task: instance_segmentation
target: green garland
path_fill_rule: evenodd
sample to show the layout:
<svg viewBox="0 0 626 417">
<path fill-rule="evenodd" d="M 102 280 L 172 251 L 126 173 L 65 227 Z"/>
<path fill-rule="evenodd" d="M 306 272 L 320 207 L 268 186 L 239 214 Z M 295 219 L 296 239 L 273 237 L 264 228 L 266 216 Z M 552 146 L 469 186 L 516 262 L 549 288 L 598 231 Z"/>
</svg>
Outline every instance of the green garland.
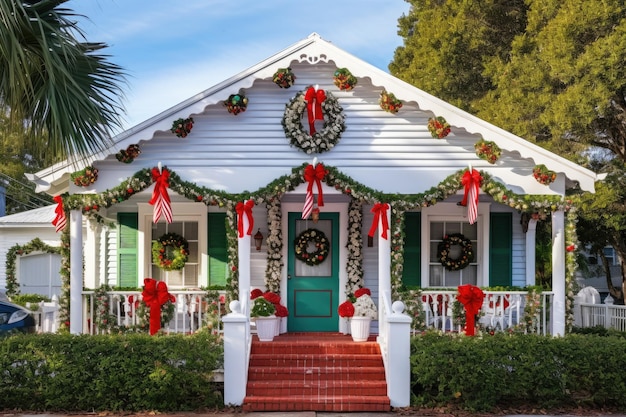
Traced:
<svg viewBox="0 0 626 417">
<path fill-rule="evenodd" d="M 324 233 L 317 229 L 307 229 L 297 236 L 294 242 L 294 250 L 296 259 L 306 263 L 307 265 L 314 266 L 318 265 L 324 262 L 328 255 L 330 248 L 330 242 Z M 312 253 L 307 250 L 310 243 L 314 244 L 315 249 Z"/>
<path fill-rule="evenodd" d="M 383 201 L 390 203 L 392 208 L 391 240 L 392 276 L 392 288 L 396 294 L 402 283 L 404 234 L 403 229 L 405 212 L 431 206 L 446 199 L 462 188 L 461 179 L 465 169 L 460 170 L 452 174 L 437 185 L 421 193 L 413 194 L 386 194 L 363 185 L 344 174 L 334 167 L 326 165 L 328 173 L 323 180 L 326 184 L 364 204 L 372 204 Z M 207 205 L 224 208 L 227 214 L 227 236 L 229 244 L 228 262 L 230 269 L 230 275 L 227 286 L 229 300 L 238 299 L 237 227 L 234 209 L 236 202 L 252 198 L 257 205 L 272 201 L 280 201 L 282 195 L 291 191 L 304 182 L 303 177 L 304 169 L 308 163 L 304 163 L 300 166 L 293 168 L 291 173 L 278 178 L 256 191 L 233 194 L 200 186 L 191 182 L 184 181 L 174 172 L 170 171 L 170 189 L 186 199 Z M 561 210 L 566 211 L 568 221 L 574 224 L 576 217 L 571 211 L 572 203 L 571 199 L 558 196 L 528 195 L 519 195 L 508 189 L 502 184 L 493 180 L 489 174 L 481 171 L 483 182 L 481 188 L 485 194 L 490 195 L 496 202 L 510 207 L 521 213 L 537 214 L 540 219 L 545 219 L 552 211 Z M 107 221 L 94 210 L 85 210 L 85 207 L 107 208 L 124 201 L 151 186 L 153 182 L 150 168 L 144 168 L 115 187 L 98 194 L 76 194 L 64 197 L 64 206 L 66 210 L 82 210 L 86 217 L 103 223 Z M 68 316 L 69 308 L 69 227 L 62 234 L 62 245 L 61 252 L 64 259 L 62 267 L 63 283 L 63 293 L 61 300 L 63 324 L 69 326 Z M 568 261 L 568 277 L 572 276 L 575 265 Z M 270 234 L 273 229 L 281 226 L 269 224 Z M 283 244 L 278 241 L 274 243 L 279 247 Z M 571 233 L 572 228 L 568 227 L 565 231 Z M 274 254 L 268 251 L 268 258 Z M 272 270 L 272 276 L 279 276 Z"/>
<path fill-rule="evenodd" d="M 188 259 L 189 251 L 189 246 L 187 240 L 183 237 L 175 233 L 166 233 L 155 241 L 152 246 L 152 261 L 161 269 L 167 271 L 179 270 L 183 269 Z"/>
<path fill-rule="evenodd" d="M 442 265 L 448 270 L 451 271 L 461 270 L 467 267 L 474 260 L 474 253 L 471 241 L 463 235 L 459 233 L 455 233 L 444 237 L 443 241 L 439 243 L 437 256 Z M 461 246 L 461 253 L 459 257 L 455 259 L 450 257 L 450 251 L 451 247 L 456 245 Z"/>
</svg>

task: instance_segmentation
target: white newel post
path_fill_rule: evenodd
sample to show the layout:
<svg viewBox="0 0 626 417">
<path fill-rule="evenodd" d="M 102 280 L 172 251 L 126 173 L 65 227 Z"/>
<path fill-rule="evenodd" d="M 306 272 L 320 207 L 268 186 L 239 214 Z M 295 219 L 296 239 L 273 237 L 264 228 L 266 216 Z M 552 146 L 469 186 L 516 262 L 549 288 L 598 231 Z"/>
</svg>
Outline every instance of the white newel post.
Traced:
<svg viewBox="0 0 626 417">
<path fill-rule="evenodd" d="M 233 300 L 229 305 L 231 312 L 222 318 L 224 326 L 224 404 L 236 406 L 242 405 L 246 394 L 247 374 L 248 365 L 247 350 L 247 330 L 248 322 L 247 315 L 243 314 L 241 303 L 237 300 Z"/>
<path fill-rule="evenodd" d="M 565 238 L 564 213 L 561 209 L 552 213 L 552 240 L 553 244 L 552 251 L 552 277 L 553 305 L 551 319 L 552 327 L 551 332 L 553 336 L 565 336 L 566 302 L 566 287 L 565 283 L 566 279 L 565 262 Z"/>
<path fill-rule="evenodd" d="M 403 301 L 395 301 L 392 305 L 392 314 L 387 318 L 388 322 L 388 336 L 389 338 L 388 349 L 387 391 L 391 407 L 406 407 L 410 406 L 411 385 L 410 348 L 410 331 L 411 319 L 408 315 L 403 313 L 405 307 Z"/>
<path fill-rule="evenodd" d="M 69 316 L 70 322 L 70 334 L 81 334 L 83 330 L 82 291 L 83 287 L 83 249 L 82 226 L 82 214 L 81 210 L 71 210 L 70 213 L 70 303 L 70 312 Z"/>
</svg>

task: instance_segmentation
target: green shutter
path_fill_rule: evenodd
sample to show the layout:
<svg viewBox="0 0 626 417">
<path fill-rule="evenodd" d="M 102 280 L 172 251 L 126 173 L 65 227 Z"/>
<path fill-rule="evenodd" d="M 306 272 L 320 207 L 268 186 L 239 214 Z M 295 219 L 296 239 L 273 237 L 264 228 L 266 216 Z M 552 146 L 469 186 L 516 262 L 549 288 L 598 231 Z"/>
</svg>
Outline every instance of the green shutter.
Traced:
<svg viewBox="0 0 626 417">
<path fill-rule="evenodd" d="M 421 287 L 421 212 L 405 212 L 405 232 L 404 255 L 403 276 L 402 281 L 404 285 Z"/>
<path fill-rule="evenodd" d="M 226 230 L 226 213 L 208 213 L 208 220 L 208 282 L 209 286 L 213 286 L 217 285 L 222 286 L 226 285 L 228 274 L 228 254 Z"/>
<path fill-rule="evenodd" d="M 489 286 L 510 286 L 512 283 L 512 213 L 491 213 L 490 218 L 490 248 L 489 257 L 490 261 L 489 266 L 490 275 L 489 280 Z"/>
<path fill-rule="evenodd" d="M 118 213 L 118 222 L 119 226 L 118 241 L 118 285 L 122 287 L 138 287 L 138 213 Z"/>
</svg>

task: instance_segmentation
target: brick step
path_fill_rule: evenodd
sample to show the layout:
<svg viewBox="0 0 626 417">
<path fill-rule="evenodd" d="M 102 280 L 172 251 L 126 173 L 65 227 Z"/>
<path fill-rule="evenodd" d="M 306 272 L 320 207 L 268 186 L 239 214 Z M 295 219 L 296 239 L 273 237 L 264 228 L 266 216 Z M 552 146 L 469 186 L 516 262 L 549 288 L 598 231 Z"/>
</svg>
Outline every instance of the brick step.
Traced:
<svg viewBox="0 0 626 417">
<path fill-rule="evenodd" d="M 331 380 L 327 381 L 252 381 L 247 383 L 247 396 L 259 396 L 274 397 L 278 392 L 282 396 L 380 396 L 387 396 L 387 386 L 385 381 L 366 381 L 362 380 L 344 381 L 338 381 Z"/>
<path fill-rule="evenodd" d="M 280 342 L 275 338 L 273 342 L 260 342 L 253 339 L 251 354 L 275 354 L 279 355 L 296 354 L 317 354 L 321 355 L 338 354 L 380 354 L 380 348 L 377 342 L 362 342 L 358 343 L 352 342 L 340 342 L 334 343 L 312 341 L 298 342 L 288 341 Z"/>
<path fill-rule="evenodd" d="M 273 381 L 281 380 L 320 381 L 331 380 L 338 381 L 363 380 L 385 380 L 385 371 L 383 366 L 350 368 L 340 367 L 264 367 L 257 366 L 249 368 L 248 375 L 248 381 L 275 380 Z"/>
<path fill-rule="evenodd" d="M 306 354 L 292 353 L 280 355 L 265 353 L 253 353 L 250 358 L 250 367 L 260 366 L 267 367 L 277 366 L 288 367 L 367 367 L 383 366 L 382 359 L 380 354 L 334 354 L 322 355 L 310 353 Z"/>
<path fill-rule="evenodd" d="M 243 411 L 316 411 L 339 412 L 390 412 L 390 399 L 386 396 L 325 396 L 313 397 L 305 395 L 285 396 L 246 396 L 242 407 Z"/>
</svg>

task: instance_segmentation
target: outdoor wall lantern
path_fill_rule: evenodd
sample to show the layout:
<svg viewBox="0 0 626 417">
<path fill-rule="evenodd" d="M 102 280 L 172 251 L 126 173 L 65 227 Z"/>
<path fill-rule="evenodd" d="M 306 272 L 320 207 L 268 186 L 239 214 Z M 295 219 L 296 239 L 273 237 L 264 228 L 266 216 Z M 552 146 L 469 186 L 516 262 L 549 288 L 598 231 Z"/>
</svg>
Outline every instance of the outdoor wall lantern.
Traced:
<svg viewBox="0 0 626 417">
<path fill-rule="evenodd" d="M 257 251 L 260 251 L 261 249 L 262 244 L 264 236 L 263 235 L 260 230 L 259 228 L 257 232 L 254 236 L 255 246 Z"/>
</svg>

